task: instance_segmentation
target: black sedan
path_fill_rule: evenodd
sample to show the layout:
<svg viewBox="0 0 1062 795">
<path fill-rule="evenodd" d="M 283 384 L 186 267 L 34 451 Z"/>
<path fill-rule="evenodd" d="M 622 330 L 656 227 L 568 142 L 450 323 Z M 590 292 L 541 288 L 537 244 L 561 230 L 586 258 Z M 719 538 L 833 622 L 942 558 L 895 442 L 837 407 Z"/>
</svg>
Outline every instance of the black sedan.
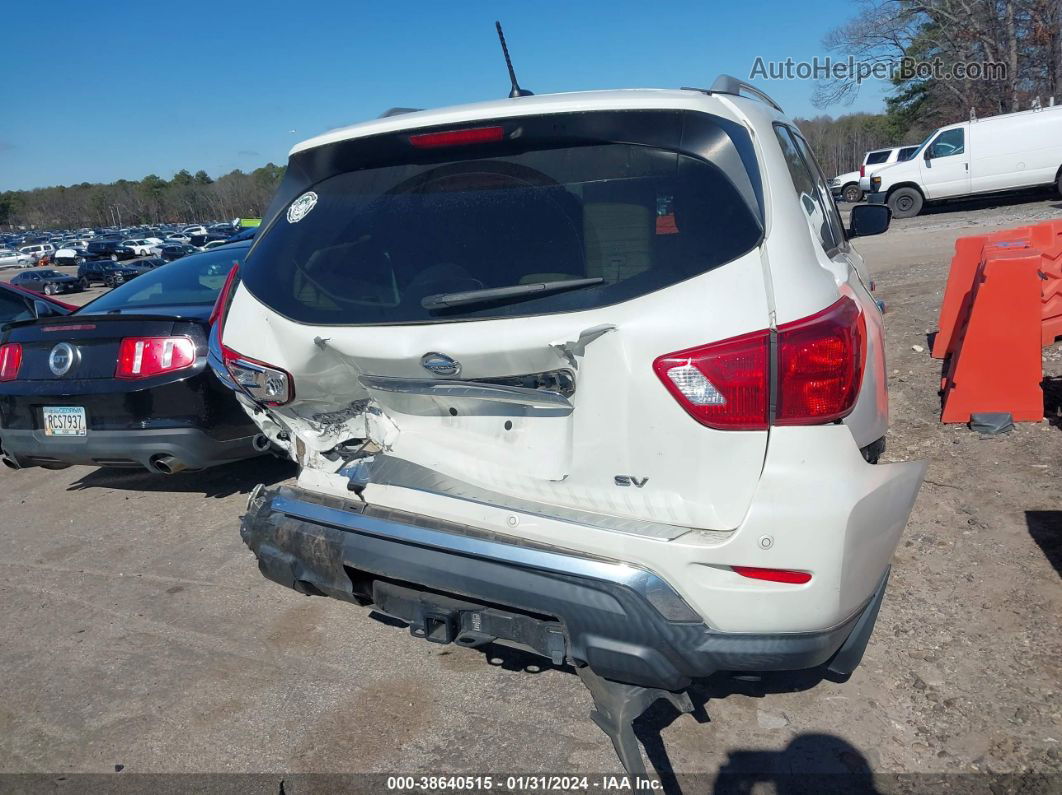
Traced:
<svg viewBox="0 0 1062 795">
<path fill-rule="evenodd" d="M 207 364 L 209 317 L 217 296 L 235 260 L 243 259 L 249 245 L 240 244 L 188 257 L 122 285 L 69 315 L 10 324 L 0 337 L 0 454 L 7 466 L 60 468 L 73 464 L 142 468 L 169 475 L 184 469 L 199 469 L 260 454 L 269 446 L 230 391 L 219 382 Z"/>
<path fill-rule="evenodd" d="M 135 258 L 137 255 L 135 250 L 122 244 L 121 240 L 111 239 L 94 239 L 89 242 L 84 253 L 84 259 L 88 261 L 109 260 L 116 262 L 122 260 Z"/>
<path fill-rule="evenodd" d="M 17 274 L 10 280 L 11 283 L 27 290 L 49 296 L 67 292 L 73 292 L 81 290 L 81 286 L 76 278 L 50 269 L 30 269 Z"/>
<path fill-rule="evenodd" d="M 167 261 L 173 261 L 198 251 L 195 247 L 188 244 L 180 243 L 168 243 L 160 247 L 160 256 Z"/>
<path fill-rule="evenodd" d="M 129 267 L 134 268 L 138 273 L 142 274 L 167 264 L 165 259 L 156 256 L 142 259 L 129 263 Z"/>
</svg>

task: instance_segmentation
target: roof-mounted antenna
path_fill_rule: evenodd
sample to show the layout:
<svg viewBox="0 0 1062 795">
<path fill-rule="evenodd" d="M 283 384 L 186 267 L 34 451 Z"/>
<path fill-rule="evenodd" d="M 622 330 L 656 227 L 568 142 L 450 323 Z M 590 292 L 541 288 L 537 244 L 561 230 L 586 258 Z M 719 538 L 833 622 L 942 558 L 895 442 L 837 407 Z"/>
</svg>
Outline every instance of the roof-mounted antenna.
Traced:
<svg viewBox="0 0 1062 795">
<path fill-rule="evenodd" d="M 496 21 L 496 29 L 500 41 L 511 82 L 511 90 L 509 96 L 511 98 L 526 96 L 532 96 L 533 92 L 521 88 L 518 83 L 510 57 L 500 21 Z"/>
</svg>

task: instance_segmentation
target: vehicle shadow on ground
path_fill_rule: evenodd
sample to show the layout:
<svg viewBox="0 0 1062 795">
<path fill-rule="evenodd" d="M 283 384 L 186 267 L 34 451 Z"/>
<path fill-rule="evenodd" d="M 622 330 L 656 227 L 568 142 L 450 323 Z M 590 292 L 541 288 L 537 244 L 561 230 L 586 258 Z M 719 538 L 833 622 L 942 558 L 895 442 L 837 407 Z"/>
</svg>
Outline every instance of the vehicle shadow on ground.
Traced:
<svg viewBox="0 0 1062 795">
<path fill-rule="evenodd" d="M 730 752 L 724 765 L 718 770 L 713 789 L 713 795 L 743 794 L 762 790 L 784 795 L 800 793 L 877 793 L 872 771 L 866 758 L 858 749 L 842 738 L 830 734 L 809 733 L 798 735 L 782 751 L 740 750 Z"/>
<path fill-rule="evenodd" d="M 1052 187 L 1025 190 L 1018 192 L 974 197 L 967 199 L 949 201 L 941 204 L 926 205 L 921 212 L 919 216 L 940 215 L 956 212 L 1001 208 L 1054 198 L 1057 196 Z M 1053 207 L 1062 207 L 1056 203 Z"/>
<path fill-rule="evenodd" d="M 193 493 L 200 492 L 207 498 L 222 498 L 237 494 L 248 494 L 259 482 L 269 486 L 297 475 L 295 463 L 268 455 L 258 457 L 199 471 L 186 471 L 171 475 L 160 475 L 137 469 L 100 468 L 93 470 L 73 482 L 67 488 L 68 492 L 97 488 L 165 493 Z"/>
<path fill-rule="evenodd" d="M 1056 510 L 1031 510 L 1025 512 L 1027 528 L 1030 535 L 1059 575 L 1062 576 L 1062 511 Z"/>
<path fill-rule="evenodd" d="M 783 752 L 761 751 L 732 751 L 725 766 L 718 771 L 715 792 L 750 792 L 753 784 L 762 781 L 774 781 L 778 793 L 803 792 L 872 792 L 872 788 L 859 788 L 863 773 L 872 784 L 869 767 L 862 754 L 843 740 L 829 735 L 802 735 Z M 696 682 L 688 691 L 695 710 L 690 715 L 699 723 L 711 722 L 705 706 L 712 700 L 720 700 L 733 695 L 761 698 L 771 694 L 799 692 L 814 688 L 824 680 L 844 681 L 848 678 L 829 674 L 824 667 L 801 671 L 768 673 L 757 677 L 739 677 L 724 673 Z M 662 732 L 681 715 L 669 702 L 661 700 L 654 703 L 634 724 L 635 732 L 666 793 L 681 793 L 683 776 L 674 770 L 662 738 Z M 818 787 L 813 774 L 825 775 L 834 784 L 824 789 Z M 704 786 L 696 786 L 692 791 L 702 791 Z"/>
</svg>

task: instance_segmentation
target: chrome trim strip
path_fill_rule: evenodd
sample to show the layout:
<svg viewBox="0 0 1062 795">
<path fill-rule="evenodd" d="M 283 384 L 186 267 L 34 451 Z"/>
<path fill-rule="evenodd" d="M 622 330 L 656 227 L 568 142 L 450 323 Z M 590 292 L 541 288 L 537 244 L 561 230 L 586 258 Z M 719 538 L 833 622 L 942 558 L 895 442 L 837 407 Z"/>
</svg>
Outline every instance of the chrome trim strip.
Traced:
<svg viewBox="0 0 1062 795">
<path fill-rule="evenodd" d="M 489 384 L 481 382 L 454 380 L 401 378 L 363 374 L 359 376 L 360 383 L 367 388 L 386 392 L 452 399 L 462 398 L 484 400 L 543 408 L 561 408 L 572 410 L 572 405 L 567 398 L 556 392 L 504 385 Z"/>
<path fill-rule="evenodd" d="M 463 482 L 411 462 L 385 454 L 379 454 L 371 459 L 363 459 L 341 469 L 340 473 L 359 485 L 373 484 L 409 489 L 549 519 L 582 525 L 596 529 L 643 537 L 671 540 L 689 533 L 696 528 L 649 520 L 620 517 L 578 509 L 559 506 L 501 494 Z M 731 537 L 731 531 L 696 530 L 705 538 L 710 538 L 712 544 L 721 543 Z"/>
<path fill-rule="evenodd" d="M 667 582 L 653 572 L 624 563 L 603 561 L 421 527 L 278 494 L 272 500 L 272 509 L 293 518 L 324 524 L 385 539 L 424 546 L 462 555 L 481 557 L 507 564 L 604 581 L 627 587 L 644 597 L 666 618 L 673 621 L 702 621 Z"/>
</svg>

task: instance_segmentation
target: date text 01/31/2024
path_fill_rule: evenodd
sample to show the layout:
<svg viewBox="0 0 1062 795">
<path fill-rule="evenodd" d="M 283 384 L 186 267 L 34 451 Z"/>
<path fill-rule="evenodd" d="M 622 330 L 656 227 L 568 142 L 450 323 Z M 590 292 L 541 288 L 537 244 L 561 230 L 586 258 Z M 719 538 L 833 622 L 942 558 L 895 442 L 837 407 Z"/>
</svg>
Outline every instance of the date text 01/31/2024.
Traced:
<svg viewBox="0 0 1062 795">
<path fill-rule="evenodd" d="M 654 791 L 662 789 L 662 782 L 652 779 L 619 775 L 610 775 L 598 777 L 553 775 L 529 775 L 493 776 L 452 775 L 448 776 L 388 776 L 386 785 L 388 791 L 397 792 L 414 791 L 418 792 L 503 791 L 523 792 L 528 791 L 585 792 L 592 791 L 613 792 Z"/>
</svg>

